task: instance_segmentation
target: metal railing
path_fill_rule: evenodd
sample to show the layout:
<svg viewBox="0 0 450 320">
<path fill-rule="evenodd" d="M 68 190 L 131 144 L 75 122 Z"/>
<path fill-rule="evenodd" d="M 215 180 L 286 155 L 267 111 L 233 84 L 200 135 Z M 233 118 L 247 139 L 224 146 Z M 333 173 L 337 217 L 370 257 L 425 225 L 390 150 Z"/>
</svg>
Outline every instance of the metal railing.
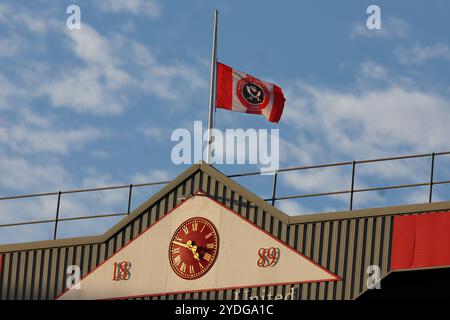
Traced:
<svg viewBox="0 0 450 320">
<path fill-rule="evenodd" d="M 450 151 L 444 152 L 393 157 L 343 162 L 316 165 L 282 168 L 273 172 L 272 197 L 263 200 L 270 201 L 273 206 L 278 201 L 305 198 L 349 194 L 349 210 L 353 210 L 354 198 L 355 193 L 408 188 L 429 186 L 428 200 L 431 204 L 433 197 L 433 186 L 437 185 L 450 184 L 450 180 L 434 181 L 435 163 L 435 159 L 439 156 L 450 155 Z M 132 202 L 132 192 L 136 188 L 169 184 L 169 181 L 154 182 L 137 184 L 122 185 L 85 189 L 78 189 L 62 191 L 32 194 L 0 197 L 0 201 L 6 200 L 21 199 L 51 196 L 57 196 L 56 211 L 55 218 L 51 219 L 34 221 L 28 221 L 5 224 L 0 224 L 0 228 L 37 224 L 54 223 L 53 239 L 57 239 L 58 224 L 60 222 L 91 219 L 95 219 L 111 217 L 124 216 L 130 213 Z M 357 165 L 371 163 L 411 159 L 415 158 L 430 158 L 430 176 L 429 181 L 418 183 L 375 187 L 369 188 L 355 189 L 355 181 Z M 281 196 L 277 196 L 277 191 L 278 175 L 284 172 L 301 171 L 315 169 L 320 169 L 334 167 L 344 167 L 351 166 L 351 170 L 350 189 L 317 193 Z M 59 218 L 62 196 L 64 195 L 91 192 L 113 190 L 128 189 L 128 195 L 127 212 L 113 213 L 88 216 L 82 216 L 67 218 Z M 251 172 L 227 175 L 230 178 L 246 177 L 260 175 L 260 171 Z"/>
</svg>

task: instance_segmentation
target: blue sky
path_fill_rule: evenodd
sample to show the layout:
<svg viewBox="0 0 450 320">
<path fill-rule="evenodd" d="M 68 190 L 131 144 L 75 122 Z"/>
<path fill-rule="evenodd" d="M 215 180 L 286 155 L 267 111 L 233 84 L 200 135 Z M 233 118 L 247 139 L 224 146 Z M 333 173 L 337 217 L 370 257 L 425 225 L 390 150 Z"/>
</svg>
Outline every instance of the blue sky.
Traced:
<svg viewBox="0 0 450 320">
<path fill-rule="evenodd" d="M 40 0 L 35 1 L 1 1 L 0 10 L 0 195 L 10 195 L 171 179 L 188 167 L 172 165 L 170 133 L 177 128 L 192 128 L 194 120 L 207 121 L 213 9 L 220 9 L 218 55 L 220 61 L 283 87 L 287 100 L 284 114 L 279 124 L 270 124 L 262 117 L 217 110 L 217 128 L 279 128 L 281 167 L 449 150 L 450 90 L 449 1 L 284 1 L 276 4 L 272 1 L 184 1 L 140 0 L 58 1 Z M 357 187 L 428 181 L 428 161 L 423 159 L 359 167 Z M 349 168 L 284 174 L 280 178 L 280 194 L 314 193 L 348 188 Z M 68 196 L 63 199 L 62 216 L 95 214 L 126 210 L 126 191 L 77 196 Z M 55 198 L 0 202 L 0 223 L 50 218 L 55 210 Z M 428 196 L 425 189 L 356 195 L 356 207 L 382 206 L 391 204 L 425 202 Z M 347 209 L 348 196 L 281 202 L 277 206 L 291 214 Z M 52 225 L 0 229 L 0 241 L 46 239 L 50 237 Z M 90 234 L 103 231 L 118 219 L 106 219 L 100 223 L 83 222 L 61 226 L 61 236 Z M 264 197 L 270 196 L 271 177 L 237 180 Z M 366 9 L 372 3 L 381 7 L 382 30 L 368 30 L 365 26 L 367 16 Z M 68 30 L 66 8 L 73 3 L 81 7 L 81 30 Z M 436 180 L 450 179 L 449 159 L 438 158 Z M 253 166 L 222 165 L 217 168 L 226 173 L 256 170 Z M 133 200 L 135 205 L 153 194 L 157 188 L 148 188 L 137 193 Z M 448 200 L 448 188 L 438 185 L 435 200 Z"/>
</svg>

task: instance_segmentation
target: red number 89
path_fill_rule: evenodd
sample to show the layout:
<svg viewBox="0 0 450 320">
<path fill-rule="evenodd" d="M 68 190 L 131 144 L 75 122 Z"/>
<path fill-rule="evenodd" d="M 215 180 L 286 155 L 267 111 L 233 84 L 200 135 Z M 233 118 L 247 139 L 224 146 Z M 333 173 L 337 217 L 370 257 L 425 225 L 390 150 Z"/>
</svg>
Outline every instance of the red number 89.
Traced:
<svg viewBox="0 0 450 320">
<path fill-rule="evenodd" d="M 280 254 L 280 250 L 277 248 L 272 247 L 268 248 L 260 248 L 258 251 L 259 258 L 257 262 L 258 267 L 271 267 L 275 265 L 278 262 Z"/>
</svg>

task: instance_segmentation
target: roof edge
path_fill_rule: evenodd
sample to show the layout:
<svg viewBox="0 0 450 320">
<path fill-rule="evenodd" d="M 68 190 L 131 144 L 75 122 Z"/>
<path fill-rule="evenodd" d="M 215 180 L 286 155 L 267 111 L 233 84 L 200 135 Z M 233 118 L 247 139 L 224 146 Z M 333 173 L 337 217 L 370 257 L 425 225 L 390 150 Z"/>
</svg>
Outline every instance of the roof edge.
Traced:
<svg viewBox="0 0 450 320">
<path fill-rule="evenodd" d="M 391 206 L 370 208 L 332 212 L 326 212 L 314 214 L 291 216 L 290 215 L 288 224 L 308 223 L 348 219 L 355 218 L 361 218 L 372 217 L 418 213 L 439 211 L 446 210 L 450 210 L 450 201 L 443 201 L 441 202 L 425 203 Z"/>
<path fill-rule="evenodd" d="M 393 206 L 363 209 L 349 211 L 327 212 L 314 214 L 291 216 L 278 209 L 225 175 L 217 169 L 202 161 L 193 165 L 187 169 L 125 217 L 101 235 L 93 236 L 69 238 L 53 240 L 38 241 L 0 245 L 0 253 L 63 247 L 79 245 L 83 245 L 103 243 L 158 201 L 176 187 L 176 186 L 199 170 L 207 174 L 218 181 L 226 185 L 231 189 L 252 203 L 287 225 L 360 218 L 429 212 L 446 210 L 450 210 L 450 201 Z"/>
<path fill-rule="evenodd" d="M 268 212 L 273 216 L 281 221 L 285 223 L 289 223 L 289 215 L 288 215 L 279 209 L 273 206 L 263 199 L 254 193 L 242 186 L 232 179 L 228 177 L 221 172 L 217 169 L 213 167 L 202 161 L 200 164 L 200 169 L 205 172 L 210 176 L 229 186 L 232 190 L 236 192 L 257 206 Z"/>
<path fill-rule="evenodd" d="M 103 243 L 134 219 L 141 214 L 174 188 L 177 185 L 200 169 L 200 164 L 194 164 L 181 173 L 181 174 L 144 202 L 117 223 L 102 234 L 94 236 L 78 237 L 60 239 L 54 240 L 34 241 L 30 242 L 6 244 L 0 245 L 0 253 L 18 251 L 33 250 L 47 248 L 54 248 L 78 245 Z"/>
</svg>

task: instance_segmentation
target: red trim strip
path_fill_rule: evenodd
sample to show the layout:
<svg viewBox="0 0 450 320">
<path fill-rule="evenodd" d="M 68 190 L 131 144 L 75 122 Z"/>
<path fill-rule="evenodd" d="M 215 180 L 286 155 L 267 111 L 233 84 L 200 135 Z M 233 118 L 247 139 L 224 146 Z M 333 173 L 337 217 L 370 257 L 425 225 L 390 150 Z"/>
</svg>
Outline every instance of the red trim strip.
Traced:
<svg viewBox="0 0 450 320">
<path fill-rule="evenodd" d="M 283 112 L 285 101 L 286 100 L 284 96 L 283 92 L 280 87 L 274 84 L 273 87 L 273 91 L 274 97 L 272 109 L 270 116 L 268 120 L 272 122 L 278 123 L 280 119 Z"/>
<path fill-rule="evenodd" d="M 221 63 L 217 63 L 217 72 L 216 95 L 216 107 L 224 109 L 232 110 L 232 103 L 233 85 L 232 72 L 232 68 L 228 66 Z"/>
<path fill-rule="evenodd" d="M 334 274 L 308 257 L 296 250 L 265 230 L 253 223 L 218 201 L 212 198 L 200 189 L 198 191 L 188 197 L 160 219 L 150 226 L 140 234 L 131 240 L 130 242 L 120 249 L 90 272 L 80 279 L 80 282 L 112 258 L 138 238 L 148 231 L 190 199 L 196 196 L 204 196 L 221 206 L 264 233 L 286 247 L 309 261 L 330 275 L 330 278 L 318 281 L 305 281 L 290 283 L 272 283 L 246 286 L 219 288 L 211 288 L 203 290 L 182 291 L 176 292 L 162 293 L 133 296 L 128 296 L 106 299 L 102 300 L 116 300 L 133 298 L 151 296 L 156 296 L 176 294 L 213 291 L 224 290 L 229 290 L 259 287 L 290 285 L 305 283 L 340 281 L 342 280 L 342 278 Z M 54 299 L 58 299 L 70 289 L 66 289 L 58 296 Z"/>
<path fill-rule="evenodd" d="M 98 300 L 124 300 L 136 298 L 148 297 L 166 295 L 184 294 L 197 293 L 215 291 L 221 291 L 241 289 L 255 288 L 275 286 L 294 285 L 301 284 L 314 283 L 323 282 L 342 281 L 341 277 L 339 280 L 332 278 L 334 279 L 327 279 L 320 281 L 304 281 L 300 282 L 278 283 L 273 283 L 263 284 L 255 286 L 249 286 L 231 287 L 217 288 L 197 290 L 187 291 L 168 292 L 163 294 L 151 294 L 143 295 L 127 296 L 115 298 L 103 299 Z"/>
</svg>

